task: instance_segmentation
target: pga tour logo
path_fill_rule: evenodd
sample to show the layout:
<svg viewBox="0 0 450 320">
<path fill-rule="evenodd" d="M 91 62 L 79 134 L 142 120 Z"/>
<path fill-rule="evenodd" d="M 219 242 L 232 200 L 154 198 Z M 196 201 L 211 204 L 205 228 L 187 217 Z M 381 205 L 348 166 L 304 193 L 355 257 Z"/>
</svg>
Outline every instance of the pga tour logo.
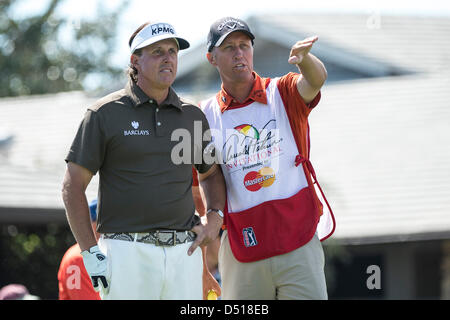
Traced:
<svg viewBox="0 0 450 320">
<path fill-rule="evenodd" d="M 137 121 L 132 121 L 131 124 L 132 128 L 134 128 L 134 130 L 124 130 L 124 136 L 128 136 L 137 135 L 141 136 L 144 135 L 150 135 L 150 134 L 149 130 L 138 130 L 139 126 L 139 122 Z"/>
<path fill-rule="evenodd" d="M 248 228 L 243 228 L 242 233 L 243 231 L 243 239 L 245 247 L 249 247 L 256 246 L 258 243 L 256 239 L 256 237 L 252 227 L 246 227 Z"/>
</svg>

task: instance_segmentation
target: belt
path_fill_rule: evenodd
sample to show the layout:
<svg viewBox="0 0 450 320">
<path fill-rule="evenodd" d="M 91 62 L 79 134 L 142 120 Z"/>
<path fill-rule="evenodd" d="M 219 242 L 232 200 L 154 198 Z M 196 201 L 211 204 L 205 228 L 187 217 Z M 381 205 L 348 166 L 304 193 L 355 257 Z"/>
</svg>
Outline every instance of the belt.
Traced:
<svg viewBox="0 0 450 320">
<path fill-rule="evenodd" d="M 195 240 L 196 236 L 195 232 L 189 231 L 163 230 L 157 230 L 152 232 L 142 233 L 106 233 L 102 234 L 103 238 L 108 239 L 121 240 L 126 241 L 148 243 L 153 244 L 157 246 L 174 246 L 178 244 L 181 244 Z"/>
</svg>

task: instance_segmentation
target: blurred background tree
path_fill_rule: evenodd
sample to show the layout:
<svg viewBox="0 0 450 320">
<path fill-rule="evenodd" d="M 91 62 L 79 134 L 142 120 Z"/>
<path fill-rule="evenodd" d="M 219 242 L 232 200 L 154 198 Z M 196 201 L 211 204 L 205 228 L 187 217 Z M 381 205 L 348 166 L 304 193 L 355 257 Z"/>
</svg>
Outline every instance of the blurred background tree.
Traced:
<svg viewBox="0 0 450 320">
<path fill-rule="evenodd" d="M 120 79 L 123 70 L 113 66 L 110 62 L 116 43 L 116 31 L 122 10 L 127 5 L 129 1 L 122 1 L 114 9 L 107 11 L 104 6 L 98 4 L 95 17 L 88 18 L 72 21 L 58 15 L 56 8 L 65 0 L 51 0 L 43 12 L 36 16 L 18 18 L 13 14 L 15 5 L 22 1 L 14 0 L 0 0 L 0 68 L 2 75 L 0 79 L 0 96 L 13 96 L 49 93 L 74 90 L 85 90 L 88 85 L 93 89 L 102 89 L 102 85 L 107 85 Z"/>
<path fill-rule="evenodd" d="M 13 283 L 25 285 L 31 294 L 36 295 L 41 299 L 49 299 L 54 300 L 58 299 L 58 285 L 57 274 L 62 257 L 68 248 L 76 242 L 68 226 L 52 223 L 45 225 L 0 225 L 0 287 Z"/>
<path fill-rule="evenodd" d="M 112 90 L 124 74 L 124 68 L 116 67 L 112 64 L 113 56 L 116 52 L 117 34 L 121 14 L 130 1 L 124 0 L 115 1 L 113 9 L 98 0 L 95 7 L 90 1 L 90 7 L 94 6 L 94 10 L 88 10 L 82 18 L 75 20 L 59 10 L 68 0 L 49 0 L 35 2 L 31 0 L 0 0 L 0 97 L 53 93 L 74 90 Z M 19 283 L 25 285 L 31 293 L 43 299 L 58 299 L 57 273 L 62 256 L 75 241 L 67 224 L 0 224 L 0 287 L 12 283 Z M 43 8 L 39 10 L 22 10 L 38 3 Z"/>
</svg>

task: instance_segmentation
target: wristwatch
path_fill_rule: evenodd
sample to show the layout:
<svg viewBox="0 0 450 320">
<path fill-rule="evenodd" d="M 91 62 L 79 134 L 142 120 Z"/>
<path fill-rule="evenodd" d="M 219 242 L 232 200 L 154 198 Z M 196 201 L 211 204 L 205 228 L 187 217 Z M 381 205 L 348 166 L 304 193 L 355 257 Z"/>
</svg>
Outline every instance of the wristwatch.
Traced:
<svg viewBox="0 0 450 320">
<path fill-rule="evenodd" d="M 219 216 L 220 216 L 223 220 L 224 216 L 223 212 L 219 209 L 215 209 L 211 208 L 213 209 L 208 209 L 206 213 L 207 214 L 213 211 L 217 212 Z"/>
</svg>

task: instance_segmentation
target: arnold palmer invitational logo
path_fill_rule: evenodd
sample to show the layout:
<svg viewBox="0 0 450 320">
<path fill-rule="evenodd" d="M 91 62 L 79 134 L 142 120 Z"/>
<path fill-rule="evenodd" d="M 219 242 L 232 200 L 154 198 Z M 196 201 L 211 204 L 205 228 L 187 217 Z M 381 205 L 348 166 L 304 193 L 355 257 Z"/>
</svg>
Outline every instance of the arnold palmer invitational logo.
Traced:
<svg viewBox="0 0 450 320">
<path fill-rule="evenodd" d="M 253 124 L 243 124 L 235 126 L 233 130 L 227 130 L 227 138 L 222 149 L 222 155 L 226 168 L 232 172 L 239 170 L 247 170 L 262 166 L 267 167 L 271 167 L 277 171 L 278 165 L 278 159 L 282 152 L 281 145 L 283 138 L 279 136 L 279 131 L 276 127 L 276 119 L 269 120 L 259 131 Z"/>
<path fill-rule="evenodd" d="M 243 183 L 247 190 L 254 192 L 259 190 L 262 188 L 270 187 L 274 183 L 276 178 L 275 173 L 273 169 L 269 167 L 264 167 L 257 171 L 253 171 L 249 172 L 245 175 Z"/>
</svg>

